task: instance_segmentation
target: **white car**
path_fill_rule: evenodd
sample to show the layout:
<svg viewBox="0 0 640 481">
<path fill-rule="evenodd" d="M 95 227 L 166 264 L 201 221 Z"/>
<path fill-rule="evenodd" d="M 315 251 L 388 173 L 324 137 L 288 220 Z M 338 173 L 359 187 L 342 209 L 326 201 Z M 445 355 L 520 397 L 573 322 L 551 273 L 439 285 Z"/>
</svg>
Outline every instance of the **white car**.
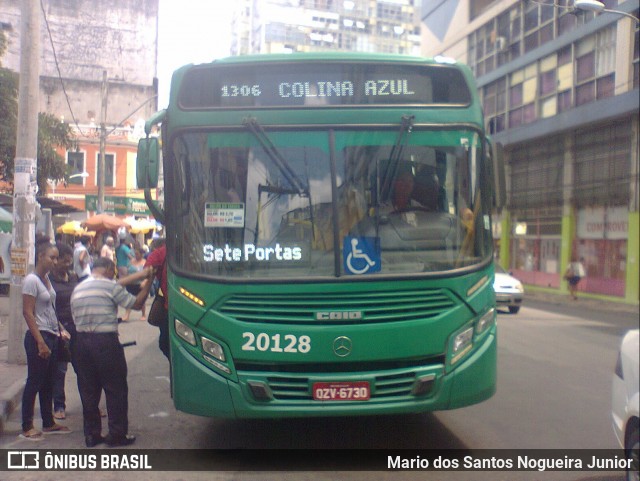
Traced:
<svg viewBox="0 0 640 481">
<path fill-rule="evenodd" d="M 632 465 L 627 471 L 627 481 L 638 480 L 640 442 L 639 437 L 639 329 L 629 331 L 623 338 L 619 351 L 612 383 L 612 421 L 613 429 L 620 445 L 624 449 L 626 458 L 632 458 Z"/>
<path fill-rule="evenodd" d="M 495 276 L 493 285 L 496 298 L 496 303 L 497 307 L 504 306 L 508 307 L 510 313 L 515 314 L 519 311 L 524 298 L 524 289 L 521 282 L 506 272 L 499 264 L 495 263 Z"/>
</svg>

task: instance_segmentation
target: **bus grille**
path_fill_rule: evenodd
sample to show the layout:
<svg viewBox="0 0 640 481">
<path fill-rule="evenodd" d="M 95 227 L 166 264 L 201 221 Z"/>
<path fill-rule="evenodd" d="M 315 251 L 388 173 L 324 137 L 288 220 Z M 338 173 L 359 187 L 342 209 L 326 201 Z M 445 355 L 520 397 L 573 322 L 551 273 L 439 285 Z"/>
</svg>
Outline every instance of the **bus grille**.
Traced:
<svg viewBox="0 0 640 481">
<path fill-rule="evenodd" d="M 237 294 L 224 299 L 218 309 L 220 313 L 245 322 L 272 323 L 327 324 L 368 323 L 431 318 L 449 310 L 455 306 L 455 302 L 445 289 L 422 289 L 418 290 L 391 292 L 368 292 L 312 294 Z M 316 313 L 320 311 L 326 312 L 355 311 L 362 311 L 362 319 L 352 320 L 316 320 Z"/>
</svg>

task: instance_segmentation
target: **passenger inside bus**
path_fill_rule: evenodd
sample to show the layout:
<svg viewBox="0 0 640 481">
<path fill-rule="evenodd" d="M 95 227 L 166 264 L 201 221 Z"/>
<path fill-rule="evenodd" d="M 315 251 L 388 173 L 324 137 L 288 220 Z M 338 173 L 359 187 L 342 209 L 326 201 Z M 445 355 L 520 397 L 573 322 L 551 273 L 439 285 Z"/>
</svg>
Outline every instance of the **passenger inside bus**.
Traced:
<svg viewBox="0 0 640 481">
<path fill-rule="evenodd" d="M 415 166 L 416 172 L 414 175 L 414 167 L 405 165 L 400 167 L 392 185 L 391 198 L 392 212 L 401 212 L 414 209 L 432 212 L 439 210 L 439 203 L 440 185 L 434 168 L 427 165 Z"/>
<path fill-rule="evenodd" d="M 410 170 L 406 170 L 398 175 L 394 181 L 391 199 L 394 211 L 399 212 L 409 209 L 412 205 L 412 199 L 415 183 L 413 174 Z"/>
<path fill-rule="evenodd" d="M 412 193 L 412 198 L 419 202 L 423 210 L 430 211 L 434 211 L 443 210 L 440 206 L 441 189 L 439 180 L 435 168 L 424 164 L 418 171 L 415 177 L 414 185 Z"/>
</svg>

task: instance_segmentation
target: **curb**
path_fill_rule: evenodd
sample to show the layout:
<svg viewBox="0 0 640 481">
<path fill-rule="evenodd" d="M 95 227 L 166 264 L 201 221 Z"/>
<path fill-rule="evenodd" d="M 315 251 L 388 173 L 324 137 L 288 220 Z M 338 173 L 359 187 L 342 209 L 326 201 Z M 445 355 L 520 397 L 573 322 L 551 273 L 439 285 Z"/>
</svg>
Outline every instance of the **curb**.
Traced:
<svg viewBox="0 0 640 481">
<path fill-rule="evenodd" d="M 3 393 L 3 399 L 0 399 L 0 434 L 4 432 L 4 426 L 12 412 L 19 407 L 24 389 L 26 380 L 17 380 Z"/>
<path fill-rule="evenodd" d="M 578 293 L 579 299 L 576 301 L 571 300 L 568 293 L 560 293 L 555 290 L 525 284 L 525 303 L 528 298 L 532 300 L 539 301 L 558 306 L 578 306 L 600 312 L 612 313 L 615 312 L 635 314 L 640 313 L 640 307 L 638 303 L 630 303 L 622 299 L 614 299 L 609 297 L 584 293 Z"/>
</svg>

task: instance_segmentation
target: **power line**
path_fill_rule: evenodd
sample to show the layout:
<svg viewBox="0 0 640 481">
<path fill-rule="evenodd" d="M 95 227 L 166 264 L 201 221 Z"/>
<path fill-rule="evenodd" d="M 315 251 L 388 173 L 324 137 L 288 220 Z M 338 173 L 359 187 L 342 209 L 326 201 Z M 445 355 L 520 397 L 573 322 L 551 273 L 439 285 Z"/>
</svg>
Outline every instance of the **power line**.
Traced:
<svg viewBox="0 0 640 481">
<path fill-rule="evenodd" d="M 73 111 L 71 105 L 62 77 L 55 47 L 53 41 L 52 35 L 48 20 L 43 2 L 43 0 L 40 0 L 40 4 L 49 38 L 53 53 L 54 61 L 62 89 L 70 112 L 75 125 L 78 129 L 81 135 L 85 135 L 82 131 L 80 127 Z"/>
</svg>

